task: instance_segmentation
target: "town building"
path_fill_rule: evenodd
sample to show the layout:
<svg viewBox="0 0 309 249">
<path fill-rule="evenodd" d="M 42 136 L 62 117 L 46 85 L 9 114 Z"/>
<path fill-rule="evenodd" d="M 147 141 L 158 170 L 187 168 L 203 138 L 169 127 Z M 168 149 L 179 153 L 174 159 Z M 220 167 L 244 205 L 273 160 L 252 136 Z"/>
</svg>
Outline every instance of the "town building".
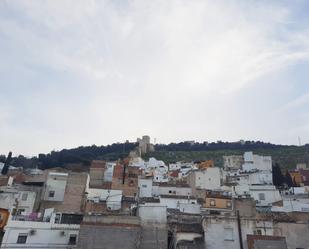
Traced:
<svg viewBox="0 0 309 249">
<path fill-rule="evenodd" d="M 60 213 L 52 213 L 52 214 L 49 220 L 43 218 L 43 217 L 32 220 L 27 219 L 27 217 L 18 216 L 17 220 L 12 215 L 5 226 L 5 231 L 0 248 L 6 249 L 9 248 L 19 249 L 26 248 L 32 248 L 43 249 L 48 248 L 55 249 L 59 248 L 70 249 L 76 245 L 78 237 L 80 225 L 80 217 L 72 217 L 72 215 L 68 216 Z"/>
<path fill-rule="evenodd" d="M 52 172 L 48 172 L 47 177 L 46 183 L 44 187 L 43 193 L 43 197 L 41 202 L 40 209 L 42 212 L 46 209 L 50 208 L 54 208 L 56 212 L 75 213 L 81 213 L 84 211 L 86 199 L 85 193 L 86 187 L 89 181 L 89 177 L 87 173 L 80 173 L 72 172 L 66 173 Z"/>
<path fill-rule="evenodd" d="M 97 160 L 93 160 L 91 163 L 89 171 L 90 181 L 90 186 L 93 187 L 99 187 L 103 185 L 104 183 L 104 175 L 106 163 L 105 161 Z"/>
<path fill-rule="evenodd" d="M 193 194 L 195 194 L 197 189 L 214 190 L 219 189 L 221 188 L 222 178 L 222 174 L 220 168 L 216 167 L 212 167 L 202 170 L 195 170 L 190 172 L 187 178 L 187 183 L 191 186 Z"/>
</svg>

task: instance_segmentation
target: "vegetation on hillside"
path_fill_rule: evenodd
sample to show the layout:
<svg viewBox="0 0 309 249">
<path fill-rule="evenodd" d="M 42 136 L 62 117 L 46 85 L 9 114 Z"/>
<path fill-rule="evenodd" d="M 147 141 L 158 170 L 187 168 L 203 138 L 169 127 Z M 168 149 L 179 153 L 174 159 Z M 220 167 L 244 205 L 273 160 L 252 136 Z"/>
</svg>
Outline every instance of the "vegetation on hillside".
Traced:
<svg viewBox="0 0 309 249">
<path fill-rule="evenodd" d="M 191 143 L 187 142 L 155 145 L 155 151 L 144 155 L 144 159 L 154 157 L 167 163 L 178 161 L 191 161 L 214 160 L 216 166 L 223 166 L 223 160 L 222 156 L 227 155 L 238 155 L 242 154 L 246 151 L 252 151 L 257 154 L 272 156 L 273 162 L 278 163 L 284 169 L 294 168 L 297 163 L 307 163 L 309 166 L 309 144 L 302 146 L 294 146 L 278 145 L 256 141 L 247 141 L 243 143 L 236 142 L 234 143 L 225 142 L 207 143 Z M 11 164 L 18 167 L 31 168 L 37 167 L 44 169 L 55 167 L 64 167 L 67 165 L 78 165 L 89 166 L 90 162 L 97 159 L 106 160 L 115 160 L 126 157 L 137 145 L 137 143 L 115 143 L 111 145 L 103 146 L 81 146 L 77 148 L 69 149 L 64 149 L 60 151 L 53 151 L 47 154 L 40 154 L 36 157 L 28 158 L 21 155 L 13 158 Z M 4 162 L 6 157 L 0 154 L 0 161 Z"/>
<path fill-rule="evenodd" d="M 208 144 L 206 143 L 199 143 L 191 145 L 190 143 L 184 143 L 156 146 L 156 151 L 146 154 L 145 159 L 152 157 L 162 160 L 168 163 L 178 161 L 192 161 L 213 160 L 216 166 L 223 167 L 223 156 L 228 155 L 241 155 L 247 151 L 252 151 L 255 153 L 260 155 L 271 156 L 274 163 L 278 163 L 283 169 L 290 169 L 295 167 L 297 163 L 307 163 L 309 166 L 309 144 L 302 146 L 294 146 L 276 145 L 267 143 L 248 141 L 243 144 L 239 143 L 225 143 L 221 142 Z"/>
</svg>

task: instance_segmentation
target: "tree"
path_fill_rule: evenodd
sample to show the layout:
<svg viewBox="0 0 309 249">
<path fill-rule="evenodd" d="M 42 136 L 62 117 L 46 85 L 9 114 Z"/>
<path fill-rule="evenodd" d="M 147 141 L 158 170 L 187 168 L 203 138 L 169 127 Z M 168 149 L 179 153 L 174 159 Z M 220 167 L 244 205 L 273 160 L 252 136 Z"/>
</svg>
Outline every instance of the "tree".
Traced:
<svg viewBox="0 0 309 249">
<path fill-rule="evenodd" d="M 292 177 L 291 176 L 289 172 L 287 170 L 285 176 L 285 181 L 289 188 L 292 188 L 294 186 Z"/>
<path fill-rule="evenodd" d="M 273 184 L 277 187 L 282 187 L 285 182 L 285 178 L 282 174 L 280 166 L 277 162 L 276 164 L 273 165 L 272 168 Z"/>
</svg>

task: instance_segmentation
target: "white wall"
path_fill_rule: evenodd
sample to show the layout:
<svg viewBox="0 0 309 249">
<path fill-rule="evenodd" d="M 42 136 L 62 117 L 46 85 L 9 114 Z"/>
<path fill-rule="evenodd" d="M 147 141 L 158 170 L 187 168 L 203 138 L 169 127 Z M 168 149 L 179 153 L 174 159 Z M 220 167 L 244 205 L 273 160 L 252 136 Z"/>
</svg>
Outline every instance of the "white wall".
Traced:
<svg viewBox="0 0 309 249">
<path fill-rule="evenodd" d="M 152 178 L 149 178 L 145 179 L 139 178 L 138 181 L 139 193 L 139 197 L 152 197 L 152 189 L 153 187 L 152 182 Z"/>
<path fill-rule="evenodd" d="M 154 185 L 152 188 L 152 192 L 154 196 L 166 195 L 170 195 L 191 196 L 192 194 L 192 189 L 189 187 L 184 187 L 178 186 L 180 187 L 174 186 L 160 186 Z"/>
<path fill-rule="evenodd" d="M 107 162 L 106 164 L 106 168 L 104 174 L 104 181 L 107 182 L 112 182 L 113 173 L 114 169 L 114 167 L 116 164 L 117 163 Z"/>
<path fill-rule="evenodd" d="M 89 200 L 97 203 L 101 201 L 106 201 L 106 205 L 109 210 L 117 210 L 121 209 L 122 194 L 122 190 L 105 189 L 89 188 L 87 190 L 88 195 L 87 196 L 87 200 Z"/>
<path fill-rule="evenodd" d="M 160 197 L 160 204 L 167 207 L 167 208 L 174 209 L 178 209 L 180 208 L 180 204 L 197 204 L 197 200 L 195 199 L 189 199 L 171 198 L 166 198 Z"/>
<path fill-rule="evenodd" d="M 229 249 L 239 249 L 240 247 L 238 229 L 236 216 L 235 218 L 215 218 L 208 218 L 203 221 L 204 234 L 205 244 L 205 248 L 210 249 L 228 248 Z M 263 235 L 273 235 L 273 226 L 272 222 L 258 222 L 252 219 L 241 220 L 242 233 L 243 243 L 245 249 L 247 248 L 247 239 L 246 241 L 247 234 L 254 234 L 255 231 L 260 230 Z"/>
<path fill-rule="evenodd" d="M 272 185 L 273 183 L 272 176 L 272 172 L 266 171 L 260 171 L 255 173 L 249 174 L 249 184 L 267 184 Z"/>
<path fill-rule="evenodd" d="M 142 223 L 158 223 L 165 224 L 167 221 L 167 211 L 166 206 L 160 205 L 162 204 L 151 203 L 147 203 L 145 204 L 139 205 L 138 210 L 138 214 L 141 219 Z"/>
<path fill-rule="evenodd" d="M 48 248 L 52 249 L 61 248 L 71 248 L 73 247 L 68 245 L 70 235 L 74 235 L 78 236 L 80 225 L 56 224 L 51 223 L 53 222 L 38 222 L 20 221 L 16 221 L 10 220 L 5 228 L 5 232 L 2 243 L 1 248 L 13 248 L 17 249 L 22 248 L 29 248 L 44 249 Z M 19 234 L 27 234 L 27 239 L 25 244 L 16 244 Z M 31 230 L 35 232 L 31 236 L 30 232 Z"/>
<path fill-rule="evenodd" d="M 242 167 L 243 170 L 249 171 L 257 169 L 260 170 L 271 171 L 272 169 L 272 160 L 270 156 L 263 156 L 255 155 L 251 152 L 245 152 L 244 154 L 244 158 L 245 162 Z"/>
<path fill-rule="evenodd" d="M 64 200 L 65 189 L 66 187 L 68 174 L 64 173 L 58 173 L 50 172 L 47 178 L 46 184 L 44 192 L 44 200 L 49 201 L 58 201 L 60 202 Z M 55 192 L 54 197 L 49 197 L 50 190 Z"/>
<path fill-rule="evenodd" d="M 198 171 L 194 171 L 193 173 L 195 176 L 195 187 L 201 189 L 205 189 L 212 190 L 219 189 L 221 185 L 221 175 L 220 168 L 215 167 L 213 168 L 208 168 L 204 170 Z"/>
<path fill-rule="evenodd" d="M 179 211 L 183 213 L 196 214 L 200 214 L 201 212 L 201 205 L 197 203 L 193 204 L 189 203 L 180 203 L 179 206 Z"/>
<path fill-rule="evenodd" d="M 153 182 L 168 182 L 168 177 L 167 173 L 162 173 L 159 171 L 156 170 L 152 173 L 154 174 L 153 177 Z"/>
<path fill-rule="evenodd" d="M 272 211 L 275 212 L 309 212 L 309 200 L 308 198 L 304 199 L 299 199 L 295 196 L 296 197 L 291 196 L 290 198 L 284 198 L 283 201 L 283 205 L 282 207 L 274 206 L 272 207 Z"/>
<path fill-rule="evenodd" d="M 267 185 L 263 186 L 259 186 L 257 185 L 255 186 L 250 186 L 249 189 L 250 194 L 257 202 L 256 206 L 269 206 L 272 204 L 270 203 L 276 202 L 282 200 L 279 190 L 276 189 L 275 186 Z M 261 199 L 261 195 L 264 195 L 265 199 L 266 200 Z"/>
<path fill-rule="evenodd" d="M 257 171 L 259 172 L 245 173 L 246 174 L 242 173 L 242 174 L 236 172 L 231 174 L 227 174 L 230 181 L 233 182 L 237 183 L 239 185 L 250 185 L 254 184 L 267 185 L 271 185 L 273 184 L 272 177 L 272 172 L 266 171 Z"/>
<path fill-rule="evenodd" d="M 36 193 L 31 191 L 27 191 L 21 190 L 23 191 L 19 191 L 16 189 L 8 189 L 3 191 L 6 191 L 2 193 L 0 193 L 0 208 L 8 209 L 11 213 L 14 208 L 17 208 L 17 210 L 24 210 L 23 214 L 27 215 L 33 212 L 34 205 L 36 196 Z"/>
</svg>

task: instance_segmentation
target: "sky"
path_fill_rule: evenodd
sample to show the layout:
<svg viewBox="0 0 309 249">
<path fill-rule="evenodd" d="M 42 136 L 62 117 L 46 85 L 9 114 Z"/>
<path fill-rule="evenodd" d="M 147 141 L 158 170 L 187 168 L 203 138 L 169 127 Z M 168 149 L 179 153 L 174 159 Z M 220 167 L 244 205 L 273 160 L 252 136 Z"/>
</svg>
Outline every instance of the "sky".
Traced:
<svg viewBox="0 0 309 249">
<path fill-rule="evenodd" d="M 14 155 L 20 154 L 31 156 L 41 153 L 84 145 L 103 145 L 128 140 L 135 141 L 137 137 L 148 134 L 159 143 L 179 142 L 184 140 L 207 141 L 218 141 L 258 140 L 280 144 L 298 144 L 298 136 L 302 144 L 309 143 L 309 1 L 303 0 L 286 1 L 220 0 L 170 0 L 109 0 L 0 0 L 0 155 L 12 151 Z"/>
</svg>

